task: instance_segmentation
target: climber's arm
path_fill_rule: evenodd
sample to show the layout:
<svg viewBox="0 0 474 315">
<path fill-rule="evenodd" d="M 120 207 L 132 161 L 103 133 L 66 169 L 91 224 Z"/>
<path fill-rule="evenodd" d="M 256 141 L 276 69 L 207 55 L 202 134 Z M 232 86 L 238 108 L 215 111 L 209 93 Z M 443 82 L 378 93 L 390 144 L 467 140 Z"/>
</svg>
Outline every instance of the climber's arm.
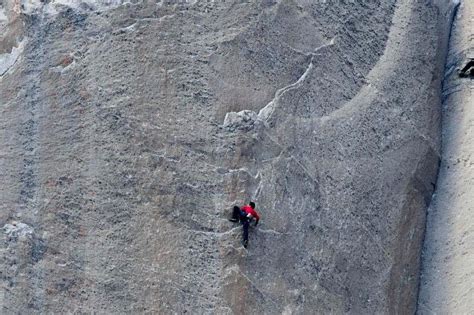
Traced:
<svg viewBox="0 0 474 315">
<path fill-rule="evenodd" d="M 254 211 L 253 216 L 254 216 L 256 221 L 255 220 L 255 225 L 256 227 L 259 222 L 260 218 L 260 217 L 256 211 L 254 209 L 253 213 Z"/>
</svg>

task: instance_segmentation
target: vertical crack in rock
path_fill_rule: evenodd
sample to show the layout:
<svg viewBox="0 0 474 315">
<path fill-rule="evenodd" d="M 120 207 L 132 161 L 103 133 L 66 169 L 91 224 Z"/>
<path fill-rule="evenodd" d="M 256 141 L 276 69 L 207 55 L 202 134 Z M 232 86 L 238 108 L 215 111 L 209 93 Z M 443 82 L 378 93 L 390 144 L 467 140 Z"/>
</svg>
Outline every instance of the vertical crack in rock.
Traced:
<svg viewBox="0 0 474 315">
<path fill-rule="evenodd" d="M 422 259 L 422 265 L 417 314 L 468 314 L 474 309 L 474 254 L 472 250 L 474 246 L 472 211 L 472 197 L 474 193 L 472 182 L 474 178 L 473 166 L 474 146 L 472 135 L 472 125 L 474 121 L 474 104 L 473 99 L 474 81 L 468 77 L 469 63 L 474 57 L 474 3 L 470 1 L 458 1 L 456 5 L 457 13 L 453 16 L 443 86 L 443 123 L 442 158 L 435 192 L 428 213 Z"/>
<path fill-rule="evenodd" d="M 31 71 L 27 77 L 28 85 L 25 92 L 26 100 L 22 117 L 23 122 L 19 126 L 24 155 L 23 158 L 23 168 L 20 173 L 20 190 L 18 215 L 34 218 L 33 227 L 36 225 L 37 217 L 42 215 L 39 211 L 39 206 L 40 176 L 39 171 L 40 165 L 40 154 L 41 150 L 39 141 L 40 135 L 39 127 L 42 107 L 42 86 L 41 76 L 44 65 L 44 46 L 45 32 L 43 15 L 40 13 L 38 23 L 39 33 L 34 35 L 39 37 L 37 42 L 38 46 L 34 47 L 30 46 L 25 54 L 29 58 L 33 58 L 31 66 Z M 39 311 L 43 309 L 44 305 L 43 277 L 41 268 L 33 268 L 32 272 L 31 287 L 28 293 L 31 297 L 29 308 Z M 32 256 L 33 262 L 38 261 L 37 245 L 32 247 Z"/>
<path fill-rule="evenodd" d="M 445 1 L 388 0 L 339 2 L 282 0 L 248 1 L 195 1 L 175 4 L 144 1 L 106 3 L 94 1 L 30 1 L 21 7 L 21 1 L 4 1 L 16 13 L 7 17 L 4 53 L 25 37 L 29 39 L 16 63 L 5 72 L 0 83 L 0 228 L 1 281 L 0 306 L 3 313 L 182 313 L 253 314 L 412 313 L 415 300 L 421 225 L 437 164 L 438 141 L 438 55 L 443 49 L 439 26 L 444 23 Z M 256 228 L 251 226 L 249 248 L 241 247 L 242 227 L 227 220 L 231 207 L 254 199 L 263 218 Z"/>
<path fill-rule="evenodd" d="M 25 106 L 25 110 L 19 132 L 21 136 L 24 153 L 23 162 L 23 169 L 21 173 L 21 190 L 19 203 L 24 211 L 37 211 L 38 170 L 38 166 L 40 149 L 38 143 L 39 132 L 38 127 L 42 101 L 41 75 L 44 64 L 43 56 L 44 56 L 43 40 L 39 39 L 38 46 L 33 49 L 29 46 L 28 57 L 31 58 L 31 54 L 34 50 L 35 56 L 32 65 L 31 71 L 27 79 L 31 85 L 25 92 L 27 99 Z M 44 27 L 42 24 L 43 19 L 40 17 L 39 26 L 40 33 L 39 37 L 45 38 L 44 33 Z"/>
</svg>

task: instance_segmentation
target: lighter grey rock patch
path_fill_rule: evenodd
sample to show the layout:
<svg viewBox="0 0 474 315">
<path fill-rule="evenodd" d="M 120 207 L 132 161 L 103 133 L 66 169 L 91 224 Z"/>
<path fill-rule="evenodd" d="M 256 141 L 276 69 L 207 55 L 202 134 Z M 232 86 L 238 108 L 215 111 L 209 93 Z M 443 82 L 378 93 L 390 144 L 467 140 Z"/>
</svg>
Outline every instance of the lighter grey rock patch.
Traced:
<svg viewBox="0 0 474 315">
<path fill-rule="evenodd" d="M 17 47 L 13 47 L 11 53 L 0 54 L 0 80 L 10 69 L 14 68 L 13 67 L 20 57 L 24 49 L 26 43 L 26 39 L 23 39 L 18 45 Z"/>
<path fill-rule="evenodd" d="M 0 23 L 3 23 L 8 22 L 8 18 L 5 11 L 5 8 L 1 7 L 1 3 L 0 6 Z"/>
<path fill-rule="evenodd" d="M 34 232 L 34 229 L 30 226 L 26 224 L 21 222 L 14 221 L 12 222 L 4 225 L 3 229 L 7 236 L 10 237 L 27 237 L 31 236 Z"/>
<path fill-rule="evenodd" d="M 244 110 L 239 112 L 231 112 L 227 113 L 224 119 L 223 126 L 226 129 L 230 131 L 241 130 L 248 130 L 252 129 L 256 122 L 259 117 L 254 111 L 248 110 Z"/>
<path fill-rule="evenodd" d="M 317 56 L 317 52 L 327 47 L 334 45 L 336 37 L 335 37 L 328 43 L 323 45 L 316 48 L 313 52 L 309 53 L 299 52 L 308 56 L 312 56 L 309 64 L 307 68 L 300 78 L 295 82 L 291 84 L 279 89 L 275 94 L 274 98 L 264 107 L 258 112 L 258 117 L 265 121 L 269 120 L 278 106 L 281 98 L 284 94 L 292 90 L 299 88 L 307 78 L 314 66 L 314 57 Z"/>
</svg>

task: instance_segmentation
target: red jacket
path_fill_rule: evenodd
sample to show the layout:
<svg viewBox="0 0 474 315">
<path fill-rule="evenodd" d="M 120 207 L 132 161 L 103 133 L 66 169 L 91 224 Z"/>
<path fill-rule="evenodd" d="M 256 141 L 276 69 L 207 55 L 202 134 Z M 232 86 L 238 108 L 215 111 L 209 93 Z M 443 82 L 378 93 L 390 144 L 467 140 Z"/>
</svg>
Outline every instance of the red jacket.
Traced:
<svg viewBox="0 0 474 315">
<path fill-rule="evenodd" d="M 241 210 L 248 214 L 252 215 L 256 220 L 258 222 L 260 218 L 258 214 L 253 208 L 248 205 L 246 205 L 242 207 Z"/>
</svg>

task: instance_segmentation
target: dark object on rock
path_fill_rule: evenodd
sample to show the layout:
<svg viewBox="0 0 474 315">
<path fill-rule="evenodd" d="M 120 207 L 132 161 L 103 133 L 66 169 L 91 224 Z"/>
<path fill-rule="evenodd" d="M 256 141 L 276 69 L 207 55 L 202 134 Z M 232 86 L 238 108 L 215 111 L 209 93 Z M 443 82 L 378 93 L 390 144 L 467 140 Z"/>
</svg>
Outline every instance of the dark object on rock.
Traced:
<svg viewBox="0 0 474 315">
<path fill-rule="evenodd" d="M 473 58 L 469 58 L 471 59 L 465 64 L 463 68 L 459 70 L 459 76 L 463 78 L 470 77 L 470 78 L 474 77 L 474 60 Z"/>
<path fill-rule="evenodd" d="M 157 5 L 157 1 L 88 1 L 90 9 L 70 1 L 30 1 L 2 0 L 0 6 L 0 270 L 6 283 L 0 299 L 2 313 L 97 313 L 335 314 L 415 314 L 426 209 L 437 173 L 440 148 L 440 81 L 443 76 L 452 1 L 390 1 L 333 1 L 181 1 L 180 5 Z M 264 224 L 275 228 L 253 234 L 259 251 L 234 251 L 235 237 L 227 231 L 230 224 L 215 224 L 224 209 L 231 210 L 239 195 L 258 199 L 264 213 L 271 213 Z"/>
<path fill-rule="evenodd" d="M 234 206 L 233 209 L 232 218 L 228 220 L 235 222 L 241 221 L 243 227 L 242 244 L 246 249 L 248 245 L 248 232 L 250 223 L 255 217 L 257 226 L 257 224 L 260 218 L 258 214 L 254 209 L 255 203 L 252 202 L 247 205 L 241 208 Z"/>
</svg>

